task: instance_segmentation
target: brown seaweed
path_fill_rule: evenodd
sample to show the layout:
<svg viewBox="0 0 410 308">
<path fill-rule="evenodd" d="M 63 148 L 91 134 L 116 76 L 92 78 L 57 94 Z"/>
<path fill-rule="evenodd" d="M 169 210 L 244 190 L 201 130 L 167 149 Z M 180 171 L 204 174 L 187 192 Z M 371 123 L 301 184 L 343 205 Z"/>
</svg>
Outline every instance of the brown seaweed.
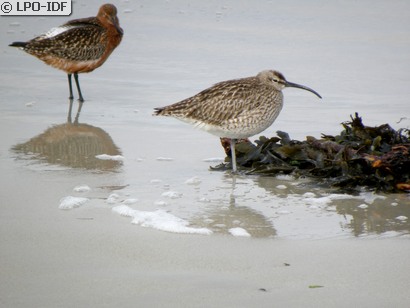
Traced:
<svg viewBox="0 0 410 308">
<path fill-rule="evenodd" d="M 410 191 L 410 130 L 404 129 L 394 130 L 388 123 L 375 127 L 365 126 L 357 113 L 349 121 L 342 123 L 343 129 L 339 135 L 335 136 L 323 134 L 320 139 L 309 136 L 304 141 L 292 140 L 286 132 L 277 132 L 278 137 L 269 138 L 262 136 L 253 143 L 246 139 L 241 141 L 237 146 L 237 162 L 247 174 L 276 175 L 280 173 L 292 174 L 296 176 L 308 176 L 337 187 L 348 189 L 357 189 L 364 186 L 372 190 L 390 192 Z M 224 146 L 227 156 L 226 161 L 229 165 L 230 159 L 229 148 Z M 226 164 L 212 168 L 217 170 L 226 168 Z M 221 140 L 223 144 L 227 144 L 227 140 Z"/>
</svg>

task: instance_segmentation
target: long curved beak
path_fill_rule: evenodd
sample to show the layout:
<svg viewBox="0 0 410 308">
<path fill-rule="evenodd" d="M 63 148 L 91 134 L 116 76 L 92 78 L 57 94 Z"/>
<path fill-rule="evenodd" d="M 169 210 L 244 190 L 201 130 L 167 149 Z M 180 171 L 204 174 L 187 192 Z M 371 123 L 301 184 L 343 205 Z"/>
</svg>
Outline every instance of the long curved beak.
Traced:
<svg viewBox="0 0 410 308">
<path fill-rule="evenodd" d="M 322 98 L 319 93 L 318 93 L 312 89 L 308 87 L 294 83 L 286 81 L 285 87 L 292 87 L 301 89 L 306 90 L 313 93 L 314 94 L 320 98 Z"/>
</svg>

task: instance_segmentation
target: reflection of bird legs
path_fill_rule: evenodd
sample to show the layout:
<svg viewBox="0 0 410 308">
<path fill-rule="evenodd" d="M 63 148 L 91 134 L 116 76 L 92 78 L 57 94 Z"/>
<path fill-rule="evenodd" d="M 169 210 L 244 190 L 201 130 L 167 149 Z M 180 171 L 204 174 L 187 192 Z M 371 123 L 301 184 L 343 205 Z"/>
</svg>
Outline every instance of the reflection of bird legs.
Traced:
<svg viewBox="0 0 410 308">
<path fill-rule="evenodd" d="M 67 121 L 68 123 L 72 123 L 72 116 L 71 118 L 72 110 L 73 100 L 71 97 L 69 100 L 69 108 L 68 112 Z"/>
<path fill-rule="evenodd" d="M 77 112 L 75 119 L 74 124 L 78 124 L 78 122 L 81 110 L 82 109 L 83 103 L 82 101 L 79 101 L 79 104 Z"/>
<path fill-rule="evenodd" d="M 234 207 L 236 203 L 235 196 L 236 182 L 237 175 L 238 174 L 234 173 L 232 175 L 232 185 L 231 189 L 229 205 L 232 207 Z"/>
<path fill-rule="evenodd" d="M 68 112 L 67 121 L 68 123 L 72 123 L 72 115 L 73 99 L 69 99 L 69 108 Z M 83 103 L 82 101 L 79 101 L 78 109 L 75 117 L 74 124 L 78 124 L 79 120 L 79 117 L 82 109 Z"/>
</svg>

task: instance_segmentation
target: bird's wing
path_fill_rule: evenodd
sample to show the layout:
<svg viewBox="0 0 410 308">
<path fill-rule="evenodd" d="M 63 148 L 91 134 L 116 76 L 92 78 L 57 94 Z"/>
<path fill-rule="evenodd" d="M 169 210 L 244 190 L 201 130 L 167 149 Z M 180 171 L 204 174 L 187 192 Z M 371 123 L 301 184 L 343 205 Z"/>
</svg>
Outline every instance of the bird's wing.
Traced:
<svg viewBox="0 0 410 308">
<path fill-rule="evenodd" d="M 95 60 L 101 57 L 105 49 L 104 43 L 106 39 L 106 34 L 105 29 L 93 23 L 85 22 L 89 19 L 83 19 L 79 20 L 75 20 L 58 27 L 52 29 L 46 33 L 29 41 L 25 49 L 30 53 L 40 56 L 43 54 L 74 61 L 82 61 Z"/>
<path fill-rule="evenodd" d="M 201 92 L 196 95 L 181 102 L 173 105 L 175 110 L 183 110 L 186 114 L 182 116 L 197 122 L 202 122 L 214 125 L 220 125 L 238 118 L 245 114 L 249 113 L 258 108 L 260 103 L 261 99 L 265 99 L 259 90 L 260 85 L 257 82 L 254 77 L 227 81 L 219 83 Z"/>
</svg>

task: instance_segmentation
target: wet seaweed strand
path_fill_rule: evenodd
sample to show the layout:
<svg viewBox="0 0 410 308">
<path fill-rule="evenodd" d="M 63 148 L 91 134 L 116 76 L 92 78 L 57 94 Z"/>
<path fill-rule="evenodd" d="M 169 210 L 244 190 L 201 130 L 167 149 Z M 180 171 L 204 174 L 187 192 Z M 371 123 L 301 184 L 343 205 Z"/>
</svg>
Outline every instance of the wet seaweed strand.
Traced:
<svg viewBox="0 0 410 308">
<path fill-rule="evenodd" d="M 373 190 L 388 192 L 410 191 L 410 130 L 404 129 L 394 130 L 388 123 L 375 127 L 363 126 L 362 118 L 356 112 L 350 121 L 342 123 L 343 129 L 338 136 L 324 135 L 319 139 L 310 136 L 304 141 L 292 140 L 286 132 L 277 132 L 278 137 L 267 138 L 262 136 L 254 144 L 245 139 L 237 145 L 238 164 L 242 166 L 249 174 L 274 175 L 281 173 L 309 176 L 320 179 L 331 185 L 347 189 L 356 189 L 363 186 Z M 223 164 L 212 169 L 224 169 Z M 229 163 L 229 151 L 227 151 L 227 159 Z M 221 140 L 223 145 L 226 144 L 226 140 Z"/>
</svg>

